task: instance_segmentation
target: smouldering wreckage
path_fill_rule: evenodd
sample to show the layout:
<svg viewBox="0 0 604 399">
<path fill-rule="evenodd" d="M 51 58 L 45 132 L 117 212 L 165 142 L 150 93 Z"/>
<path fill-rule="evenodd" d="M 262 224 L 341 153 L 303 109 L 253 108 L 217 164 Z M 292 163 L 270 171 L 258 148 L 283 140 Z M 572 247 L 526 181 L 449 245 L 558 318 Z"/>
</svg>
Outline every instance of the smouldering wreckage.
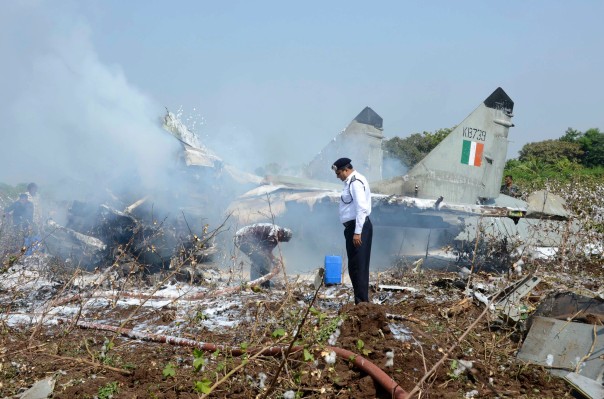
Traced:
<svg viewBox="0 0 604 399">
<path fill-rule="evenodd" d="M 159 208 L 153 193 L 142 193 L 101 203 L 85 203 L 74 201 L 69 208 L 65 226 L 52 221 L 45 226 L 44 243 L 48 252 L 77 266 L 92 269 L 112 264 L 118 259 L 151 273 L 170 269 L 171 265 L 186 263 L 191 267 L 211 262 L 218 253 L 224 260 L 234 253 L 233 240 L 226 237 L 217 245 L 216 236 L 200 220 L 209 219 L 232 236 L 238 228 L 255 223 L 271 223 L 291 229 L 295 242 L 279 248 L 291 271 L 310 272 L 322 263 L 323 255 L 345 255 L 336 213 L 341 191 L 330 169 L 331 161 L 346 153 L 371 182 L 373 207 L 372 218 L 376 237 L 372 254 L 372 268 L 379 270 L 423 258 L 423 267 L 454 268 L 478 264 L 482 267 L 503 271 L 520 258 L 552 256 L 562 247 L 564 251 L 594 248 L 597 256 L 600 243 L 590 242 L 579 233 L 580 225 L 573 220 L 561 198 L 545 191 L 533 192 L 525 201 L 500 194 L 500 184 L 505 164 L 509 129 L 514 126 L 512 122 L 514 103 L 501 88 L 497 88 L 428 155 L 404 175 L 382 180 L 383 158 L 383 120 L 368 106 L 308 164 L 300 176 L 260 176 L 240 171 L 201 144 L 198 138 L 174 114 L 167 112 L 163 119 L 163 127 L 181 143 L 182 152 L 178 156 L 187 191 L 186 201 L 173 209 Z"/>
<path fill-rule="evenodd" d="M 221 181 L 228 179 L 232 187 L 234 181 L 243 188 L 261 181 L 253 175 L 241 172 L 222 162 L 218 157 L 198 143 L 196 136 L 186 129 L 171 112 L 165 116 L 164 127 L 181 142 L 183 151 L 178 159 L 182 172 L 183 189 L 192 186 L 201 188 L 182 199 L 173 198 L 163 192 L 140 192 L 138 198 L 131 193 L 121 194 L 110 192 L 103 196 L 106 200 L 72 201 L 63 209 L 54 213 L 66 214 L 59 218 L 63 223 L 48 219 L 37 236 L 42 242 L 39 249 L 64 261 L 74 267 L 90 271 L 118 263 L 133 272 L 139 271 L 149 274 L 167 270 L 178 264 L 185 273 L 195 274 L 195 266 L 212 262 L 219 249 L 215 239 L 223 231 L 228 215 L 220 219 L 226 194 L 217 189 Z M 216 223 L 210 227 L 209 220 Z"/>
<path fill-rule="evenodd" d="M 403 176 L 382 180 L 383 120 L 368 106 L 307 165 L 301 176 L 259 176 L 238 170 L 201 144 L 199 140 L 174 114 L 167 112 L 162 125 L 181 143 L 180 164 L 188 183 L 189 201 L 166 217 L 156 207 L 152 193 L 99 204 L 74 201 L 68 211 L 67 222 L 64 226 L 51 221 L 46 227 L 45 244 L 49 252 L 78 266 L 91 269 L 125 258 L 151 272 L 169 269 L 171 264 L 186 262 L 193 266 L 210 261 L 220 250 L 224 259 L 233 251 L 232 240 L 223 240 L 217 247 L 215 238 L 199 220 L 212 216 L 217 225 L 233 232 L 243 226 L 255 223 L 272 223 L 292 230 L 295 243 L 280 248 L 291 270 L 309 272 L 322 263 L 322 256 L 343 254 L 341 232 L 336 219 L 340 188 L 330 170 L 331 161 L 346 153 L 371 182 L 373 197 L 372 221 L 376 228 L 372 264 L 375 269 L 386 269 L 402 260 L 423 258 L 424 267 L 455 267 L 478 263 L 485 267 L 505 270 L 519 258 L 551 256 L 567 241 L 565 250 L 590 247 L 598 249 L 598 243 L 588 243 L 578 232 L 580 226 L 573 221 L 561 198 L 545 191 L 532 193 L 526 201 L 500 194 L 499 189 L 504 168 L 514 103 L 502 89 L 498 87 L 430 153 Z M 224 225 L 219 218 L 230 219 Z"/>
<path fill-rule="evenodd" d="M 467 118 L 437 148 L 405 176 L 380 182 L 382 120 L 368 107 L 309 165 L 306 178 L 277 176 L 262 178 L 238 171 L 195 141 L 195 137 L 169 112 L 164 119 L 165 127 L 183 143 L 183 163 L 197 178 L 238 181 L 241 194 L 228 209 L 237 225 L 267 222 L 292 228 L 294 241 L 281 248 L 284 257 L 275 257 L 271 272 L 259 279 L 245 284 L 232 273 L 211 270 L 203 264 L 214 265 L 214 256 L 221 250 L 214 241 L 221 228 L 212 231 L 188 224 L 195 216 L 181 209 L 181 217 L 160 219 L 154 212 L 152 196 L 122 202 L 121 206 L 72 202 L 65 227 L 50 220 L 43 235 L 47 252 L 22 257 L 5 269 L 0 280 L 2 304 L 12 303 L 3 322 L 11 326 L 68 323 L 84 328 L 95 328 L 138 339 L 189 345 L 213 352 L 218 347 L 182 338 L 183 334 L 199 334 L 201 329 L 235 329 L 251 317 L 245 304 L 272 297 L 278 303 L 283 292 L 278 288 L 268 291 L 250 290 L 287 270 L 297 260 L 291 253 L 313 253 L 319 265 L 322 255 L 340 253 L 341 235 L 335 215 L 341 187 L 320 179 L 331 179 L 329 164 L 345 151 L 354 159 L 369 160 L 355 164 L 359 169 L 368 169 L 374 192 L 372 218 L 378 235 L 375 241 L 376 264 L 404 254 L 417 255 L 427 264 L 429 260 L 463 261 L 461 248 L 453 257 L 441 250 L 443 243 L 469 243 L 477 249 L 476 239 L 490 235 L 522 241 L 527 248 L 560 246 L 560 232 L 535 234 L 543 224 L 559 221 L 568 229 L 574 228 L 560 199 L 545 192 L 534 193 L 528 202 L 498 194 L 514 102 L 499 88 Z M 460 268 L 460 277 L 434 282 L 450 288 L 460 287 L 463 300 L 446 312 L 454 314 L 475 303 L 505 325 L 528 326 L 530 332 L 518 359 L 565 372 L 563 376 L 588 397 L 597 397 L 604 372 L 601 357 L 600 329 L 594 324 L 566 328 L 555 320 L 589 314 L 602 321 L 601 293 L 592 292 L 587 300 L 574 297 L 575 303 L 589 301 L 591 305 L 555 313 L 547 311 L 561 294 L 543 299 L 544 308 L 526 323 L 531 307 L 526 298 L 542 279 L 521 269 L 522 258 L 502 248 L 500 260 L 506 270 L 513 264 L 512 275 L 522 276 L 513 283 L 505 275 L 485 280 L 468 269 Z M 320 307 L 329 313 L 342 307 L 351 290 L 341 285 L 322 288 L 320 275 L 315 281 L 316 290 L 322 289 Z M 106 267 L 92 275 L 80 272 L 57 279 L 47 266 L 51 254 L 89 270 Z M 148 321 L 126 330 L 112 310 L 134 307 L 151 312 Z M 374 283 L 373 303 L 389 304 L 398 292 L 412 292 L 418 288 Z M 401 399 L 409 394 L 383 371 L 371 366 L 367 372 L 380 384 Z M 168 276 L 152 288 L 135 286 L 132 278 L 141 267 L 149 272 L 163 271 Z M 390 314 L 389 330 L 401 343 L 409 339 L 403 319 Z M 312 292 L 302 284 L 300 310 L 309 305 Z M 174 314 L 169 323 L 155 323 L 158 315 L 168 310 Z M 564 348 L 571 346 L 571 335 L 581 343 L 570 358 Z M 372 363 L 358 354 L 353 354 L 356 368 Z M 203 269 L 202 279 L 193 284 L 198 267 Z M 336 349 L 337 337 L 335 330 L 329 344 Z M 474 266 L 477 258 L 467 255 L 465 261 Z M 363 148 L 369 149 L 369 156 L 353 152 Z M 177 283 L 174 278 L 184 272 L 186 278 Z M 338 356 L 351 357 L 350 353 L 338 350 Z M 191 314 L 203 314 L 191 324 Z M 407 272 L 422 273 L 418 262 L 416 268 Z M 289 263 L 283 269 L 282 258 Z"/>
<path fill-rule="evenodd" d="M 424 264 L 442 268 L 458 264 L 466 267 L 475 257 L 492 251 L 487 247 L 500 246 L 499 254 L 491 258 L 490 266 L 502 270 L 521 257 L 540 257 L 555 254 L 563 240 L 571 239 L 574 249 L 582 241 L 576 233 L 580 227 L 576 222 L 566 223 L 571 217 L 562 198 L 546 191 L 533 192 L 526 201 L 499 193 L 504 168 L 514 103 L 502 89 L 498 88 L 465 119 L 428 155 L 404 175 L 383 181 L 382 118 L 368 106 L 308 164 L 303 176 L 267 176 L 262 184 L 240 196 L 229 208 L 240 223 L 262 222 L 270 220 L 293 229 L 298 239 L 296 246 L 287 247 L 284 252 L 330 254 L 342 254 L 339 226 L 335 218 L 341 185 L 331 183 L 335 180 L 330 168 L 332 162 L 344 153 L 353 160 L 353 165 L 367 176 L 372 188 L 372 219 L 375 237 L 372 254 L 372 267 L 387 268 L 401 258 L 424 258 Z M 488 263 L 487 255 L 482 263 Z"/>
</svg>

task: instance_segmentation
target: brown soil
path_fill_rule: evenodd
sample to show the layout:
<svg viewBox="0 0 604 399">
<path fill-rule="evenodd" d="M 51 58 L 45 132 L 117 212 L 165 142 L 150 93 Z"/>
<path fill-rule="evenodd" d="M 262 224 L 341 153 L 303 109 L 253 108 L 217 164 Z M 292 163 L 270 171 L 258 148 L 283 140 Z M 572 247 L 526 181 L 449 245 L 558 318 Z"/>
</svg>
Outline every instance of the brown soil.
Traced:
<svg viewBox="0 0 604 399">
<path fill-rule="evenodd" d="M 422 274 L 387 273 L 380 276 L 380 283 L 414 287 L 417 291 L 373 291 L 372 296 L 383 303 L 353 305 L 347 302 L 350 289 L 345 287 L 331 287 L 337 294 L 327 297 L 323 288 L 302 328 L 297 344 L 306 348 L 290 355 L 268 398 L 282 398 L 287 391 L 294 391 L 299 398 L 388 398 L 392 397 L 368 375 L 353 365 L 351 359 L 338 358 L 334 365 L 326 362 L 327 338 L 338 320 L 343 320 L 336 346 L 355 352 L 381 368 L 408 393 L 452 346 L 456 346 L 443 364 L 420 385 L 420 398 L 464 398 L 475 389 L 477 398 L 571 398 L 571 388 L 561 379 L 554 377 L 541 367 L 519 363 L 515 357 L 524 337 L 519 328 L 498 322 L 497 316 L 488 312 L 464 338 L 459 338 L 483 313 L 484 306 L 478 302 L 465 299 L 462 291 L 453 284 L 457 274 L 426 271 Z M 124 327 L 132 327 L 143 322 L 153 326 L 170 326 L 179 330 L 182 337 L 249 350 L 244 356 L 235 356 L 226 350 L 202 354 L 208 363 L 196 371 L 193 348 L 126 338 L 107 331 L 81 329 L 69 324 L 10 327 L 0 319 L 0 397 L 11 397 L 31 386 L 34 382 L 56 373 L 57 379 L 53 398 L 196 398 L 203 396 L 194 387 L 219 382 L 208 398 L 263 398 L 283 359 L 283 355 L 254 357 L 252 349 L 277 345 L 288 347 L 313 296 L 313 286 L 298 284 L 287 289 L 241 294 L 242 306 L 236 309 L 241 321 L 237 327 L 212 330 L 202 326 L 194 313 L 185 321 L 177 318 L 178 303 L 152 310 L 107 306 L 87 310 L 80 318 L 87 320 L 112 320 L 115 327 L 133 315 Z M 552 288 L 550 283 L 540 284 L 530 298 L 534 306 Z M 471 361 L 471 367 L 457 376 L 454 371 L 459 360 Z M 386 367 L 388 351 L 394 351 L 393 367 Z M 406 329 L 405 340 L 396 337 L 398 327 Z M 105 340 L 112 340 L 114 345 L 103 351 Z M 475 280 L 488 281 L 489 275 L 477 275 Z M 282 329 L 287 334 L 279 341 L 278 329 Z M 263 372 L 266 376 L 263 389 L 259 382 Z M 9 304 L 0 303 L 5 310 Z M 347 299 L 333 299 L 339 295 Z"/>
</svg>

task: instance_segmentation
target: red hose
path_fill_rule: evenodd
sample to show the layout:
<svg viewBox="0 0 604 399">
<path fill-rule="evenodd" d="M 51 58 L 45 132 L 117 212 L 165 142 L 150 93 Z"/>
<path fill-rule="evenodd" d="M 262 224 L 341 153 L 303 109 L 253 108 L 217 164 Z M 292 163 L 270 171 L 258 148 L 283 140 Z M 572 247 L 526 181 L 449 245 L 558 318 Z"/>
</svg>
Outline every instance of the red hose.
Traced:
<svg viewBox="0 0 604 399">
<path fill-rule="evenodd" d="M 333 350 L 339 357 L 347 360 L 354 359 L 353 364 L 360 369 L 364 371 L 369 375 L 391 394 L 392 398 L 397 399 L 408 399 L 408 393 L 404 390 L 389 376 L 377 366 L 368 360 L 360 356 L 355 353 L 339 347 L 327 347 L 328 350 Z"/>
<path fill-rule="evenodd" d="M 244 353 L 255 354 L 261 351 L 261 355 L 272 356 L 280 355 L 287 349 L 284 347 L 271 347 L 263 349 L 249 349 L 245 351 L 240 348 L 201 342 L 189 339 L 176 337 L 167 335 L 153 334 L 146 333 L 104 324 L 80 321 L 75 324 L 82 329 L 93 329 L 111 331 L 126 337 L 155 342 L 167 343 L 175 345 L 194 347 L 204 351 L 213 352 L 217 350 L 224 352 L 226 351 L 234 356 L 239 356 Z M 325 348 L 335 352 L 337 356 L 348 361 L 352 361 L 355 366 L 365 372 L 369 375 L 391 394 L 393 399 L 408 399 L 408 393 L 399 386 L 395 381 L 376 365 L 363 357 L 355 353 L 342 348 L 329 346 Z M 301 346 L 295 346 L 291 349 L 291 353 L 300 351 L 305 348 Z M 59 319 L 59 322 L 66 323 L 70 321 L 63 319 Z"/>
</svg>

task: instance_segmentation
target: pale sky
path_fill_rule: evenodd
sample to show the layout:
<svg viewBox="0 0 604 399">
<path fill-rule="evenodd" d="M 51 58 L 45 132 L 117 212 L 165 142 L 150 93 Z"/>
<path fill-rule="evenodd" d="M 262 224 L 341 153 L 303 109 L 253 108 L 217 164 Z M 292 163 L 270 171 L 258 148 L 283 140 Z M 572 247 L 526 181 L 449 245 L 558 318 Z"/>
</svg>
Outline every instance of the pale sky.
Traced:
<svg viewBox="0 0 604 399">
<path fill-rule="evenodd" d="M 594 126 L 604 130 L 604 70 L 603 1 L 429 1 L 307 1 L 301 2 L 275 1 L 23 0 L 0 0 L 2 11 L 0 15 L 0 114 L 5 126 L 0 131 L 4 155 L 0 165 L 0 181 L 27 181 L 80 170 L 83 163 L 93 171 L 80 177 L 92 179 L 110 169 L 117 172 L 121 161 L 138 162 L 153 176 L 171 145 L 162 138 L 157 121 L 166 107 L 173 111 L 180 110 L 202 140 L 228 162 L 251 169 L 273 162 L 294 165 L 308 162 L 367 105 L 383 117 L 386 138 L 455 126 L 499 86 L 516 102 L 508 158 L 516 157 L 519 149 L 528 142 L 559 138 L 569 126 L 583 131 Z"/>
</svg>

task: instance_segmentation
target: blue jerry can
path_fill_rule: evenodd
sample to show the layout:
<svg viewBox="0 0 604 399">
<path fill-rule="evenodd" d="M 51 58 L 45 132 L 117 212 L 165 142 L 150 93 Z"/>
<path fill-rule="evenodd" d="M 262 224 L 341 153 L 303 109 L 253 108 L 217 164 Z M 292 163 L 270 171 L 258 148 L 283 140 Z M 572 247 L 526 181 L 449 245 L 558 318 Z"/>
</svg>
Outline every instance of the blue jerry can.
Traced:
<svg viewBox="0 0 604 399">
<path fill-rule="evenodd" d="M 341 284 L 342 264 L 342 256 L 325 256 L 325 267 L 324 282 L 326 285 L 333 284 Z"/>
</svg>

